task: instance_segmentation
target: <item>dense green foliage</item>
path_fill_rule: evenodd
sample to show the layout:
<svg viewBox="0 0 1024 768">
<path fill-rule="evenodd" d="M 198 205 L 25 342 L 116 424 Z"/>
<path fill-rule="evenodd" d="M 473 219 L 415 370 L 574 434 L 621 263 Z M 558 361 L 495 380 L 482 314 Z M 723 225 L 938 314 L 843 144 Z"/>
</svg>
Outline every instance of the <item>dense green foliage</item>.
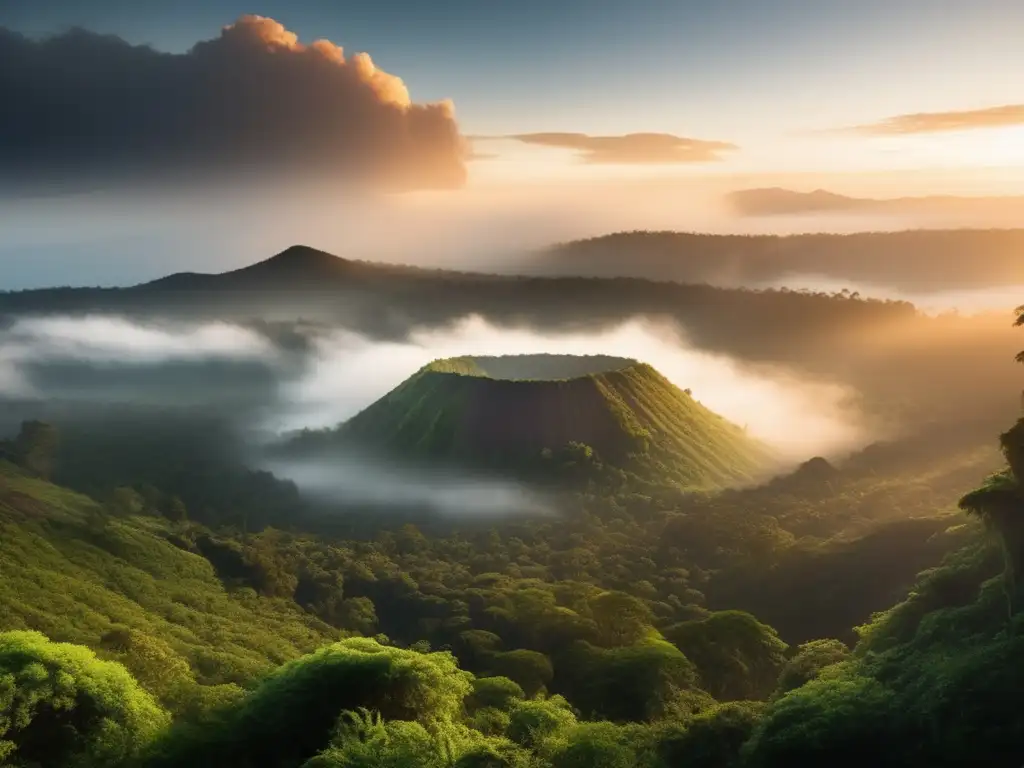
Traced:
<svg viewBox="0 0 1024 768">
<path fill-rule="evenodd" d="M 97 768 L 120 765 L 142 751 L 169 722 L 168 716 L 121 665 L 100 660 L 87 648 L 77 645 L 53 643 L 38 632 L 0 632 L 0 763 L 42 767 L 56 765 L 72 768 Z"/>
<path fill-rule="evenodd" d="M 1021 604 L 1024 419 L 1000 436 L 1006 468 L 964 494 L 997 465 L 994 452 L 957 444 L 955 427 L 874 445 L 840 462 L 816 458 L 762 485 L 710 493 L 685 492 L 680 483 L 652 482 L 594 461 L 595 474 L 567 487 L 558 515 L 491 521 L 426 518 L 413 525 L 381 517 L 352 537 L 312 513 L 290 519 L 286 502 L 249 517 L 245 493 L 287 489 L 269 475 L 264 486 L 213 451 L 210 465 L 172 453 L 167 468 L 152 466 L 166 449 L 216 438 L 212 431 L 175 444 L 188 430 L 154 431 L 132 458 L 115 438 L 29 420 L 0 452 L 0 764 L 15 767 L 201 768 L 218 766 L 302 768 L 755 768 L 847 762 L 878 766 L 1019 766 L 1024 727 L 1015 699 L 1022 686 Z M 613 414 L 618 425 L 658 415 L 629 386 L 653 381 L 644 365 L 584 377 L 614 392 L 628 412 Z M 466 370 L 427 373 L 488 384 L 501 381 Z M 692 401 L 674 400 L 664 411 L 692 409 Z M 579 444 L 574 461 L 598 452 Z M 672 429 L 662 430 L 655 443 L 671 443 Z"/>
<path fill-rule="evenodd" d="M 785 727 L 785 712 L 846 669 L 857 673 L 834 690 L 867 690 L 871 702 L 919 695 L 908 673 L 894 671 L 918 652 L 907 620 L 922 621 L 952 596 L 969 605 L 974 587 L 1000 571 L 995 550 L 979 542 L 943 570 L 925 578 L 910 601 L 868 627 L 852 659 L 840 641 L 815 638 L 843 635 L 909 581 L 915 569 L 979 535 L 969 526 L 942 533 L 958 520 L 934 514 L 951 506 L 968 475 L 991 463 L 991 454 L 949 456 L 947 465 L 894 461 L 895 445 L 834 466 L 817 460 L 763 487 L 703 497 L 662 490 L 656 495 L 578 495 L 559 520 L 523 519 L 488 525 L 384 526 L 364 541 L 269 529 L 255 533 L 202 525 L 169 509 L 148 506 L 143 492 L 122 486 L 97 501 L 50 484 L 28 465 L 3 464 L 0 481 L 3 630 L 31 629 L 91 648 L 130 688 L 150 706 L 146 728 L 116 710 L 108 716 L 139 730 L 131 743 L 146 766 L 475 766 L 644 766 L 774 764 L 775 754 L 804 756 Z M 820 599 L 826 605 L 854 579 L 863 607 L 845 605 L 801 622 L 783 621 L 784 634 L 713 596 L 742 594 L 756 616 L 790 616 L 792 578 L 809 568 L 818 575 L 840 568 Z M 909 557 L 902 572 L 881 573 L 858 554 L 891 539 Z M 890 695 L 871 693 L 884 670 Z M 826 706 L 832 687 L 821 696 L 798 706 Z M 921 525 L 916 539 L 904 528 Z"/>
<path fill-rule="evenodd" d="M 771 707 L 748 748 L 752 765 L 811 764 L 841 753 L 853 761 L 880 766 L 958 766 L 962 765 L 1011 766 L 1019 765 L 1024 723 L 1010 702 L 1023 682 L 1015 658 L 1021 651 L 1018 614 L 1008 618 L 999 579 L 988 579 L 991 547 L 976 544 L 940 568 L 925 574 L 908 599 L 861 628 L 862 638 L 853 658 L 819 672 L 814 680 L 785 694 Z"/>
<path fill-rule="evenodd" d="M 4 629 L 31 629 L 45 633 L 50 639 L 87 645 L 125 663 L 141 679 L 157 676 L 156 688 L 173 688 L 175 682 L 213 686 L 234 683 L 245 684 L 282 663 L 337 636 L 334 629 L 287 600 L 259 597 L 252 589 L 227 592 L 210 562 L 173 544 L 167 522 L 155 517 L 123 517 L 90 499 L 28 476 L 0 461 L 0 623 Z"/>
</svg>

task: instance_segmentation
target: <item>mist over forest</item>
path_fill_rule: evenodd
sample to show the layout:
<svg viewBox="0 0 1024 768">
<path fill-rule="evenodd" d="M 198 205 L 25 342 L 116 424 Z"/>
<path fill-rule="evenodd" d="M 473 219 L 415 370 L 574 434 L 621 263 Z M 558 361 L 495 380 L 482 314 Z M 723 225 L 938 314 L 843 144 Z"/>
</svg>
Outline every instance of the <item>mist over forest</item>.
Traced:
<svg viewBox="0 0 1024 768">
<path fill-rule="evenodd" d="M 911 613 L 973 610 L 993 633 L 1000 622 L 987 606 L 1002 566 L 992 533 L 956 508 L 1002 461 L 994 438 L 1020 409 L 1011 311 L 926 311 L 908 301 L 838 289 L 768 288 L 617 276 L 592 277 L 487 275 L 352 261 L 297 245 L 239 270 L 219 274 L 181 273 L 122 289 L 62 288 L 0 294 L 0 478 L 6 571 L 0 659 L 38 658 L 55 669 L 117 662 L 80 675 L 127 675 L 102 703 L 105 720 L 136 730 L 113 765 L 174 766 L 188 764 L 296 765 L 367 744 L 374 761 L 397 749 L 396 766 L 417 765 L 395 728 L 415 727 L 414 748 L 433 760 L 439 705 L 464 757 L 490 765 L 562 765 L 575 750 L 603 750 L 635 765 L 677 766 L 677 755 L 712 754 L 710 766 L 754 765 L 787 738 L 794 755 L 810 750 L 784 724 L 791 707 L 825 708 L 833 686 L 888 685 L 892 696 L 917 696 L 898 678 L 885 678 L 864 653 L 917 654 L 922 664 L 952 639 L 919 646 L 900 624 Z M 301 724 L 279 718 L 270 734 L 247 730 L 280 683 L 323 697 L 304 706 L 317 717 Z M 607 241 L 642 258 L 688 236 L 624 234 Z M 46 725 L 36 716 L 8 742 L 24 754 L 74 754 L 81 746 L 36 747 L 28 738 Z M 350 683 L 378 663 L 418 693 L 391 694 L 382 679 L 354 692 Z M 597 241 L 557 247 L 547 258 L 570 260 L 595 248 L 598 259 L 614 253 Z M 315 694 L 300 681 L 313 669 L 339 691 Z M 336 717 L 379 735 L 355 737 L 333 730 Z M 125 718 L 128 704 L 144 709 L 148 732 Z M 443 695 L 452 700 L 420 710 L 415 697 Z M 392 715 L 381 696 L 411 696 Z M 878 705 L 855 695 L 870 723 Z M 836 251 L 837 275 L 856 262 Z M 285 746 L 301 731 L 309 746 Z M 794 268 L 778 254 L 779 276 Z"/>
</svg>

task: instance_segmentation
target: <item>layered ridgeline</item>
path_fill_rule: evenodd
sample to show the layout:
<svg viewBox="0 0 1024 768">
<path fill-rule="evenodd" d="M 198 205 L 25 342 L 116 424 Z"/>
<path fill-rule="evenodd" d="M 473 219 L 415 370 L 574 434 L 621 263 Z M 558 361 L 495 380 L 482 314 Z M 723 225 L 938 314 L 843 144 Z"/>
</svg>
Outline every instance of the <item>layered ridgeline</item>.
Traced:
<svg viewBox="0 0 1024 768">
<path fill-rule="evenodd" d="M 296 455 L 332 449 L 369 451 L 411 461 L 449 464 L 540 478 L 563 479 L 574 475 L 583 479 L 632 475 L 642 480 L 697 489 L 712 489 L 756 479 L 771 462 L 770 451 L 736 425 L 709 410 L 650 366 L 635 360 L 603 356 L 523 355 L 495 357 L 461 357 L 434 361 L 335 430 L 303 433 L 289 443 L 288 450 Z"/>
</svg>

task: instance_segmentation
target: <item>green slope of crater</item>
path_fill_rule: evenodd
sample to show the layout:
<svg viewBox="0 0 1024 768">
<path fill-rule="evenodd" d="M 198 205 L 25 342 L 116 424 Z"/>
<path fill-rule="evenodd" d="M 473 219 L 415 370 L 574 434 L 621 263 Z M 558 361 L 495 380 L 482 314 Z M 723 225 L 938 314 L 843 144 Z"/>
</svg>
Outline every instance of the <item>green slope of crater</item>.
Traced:
<svg viewBox="0 0 1024 768">
<path fill-rule="evenodd" d="M 336 442 L 418 461 L 434 461 L 513 472 L 558 474 L 557 467 L 587 464 L 626 471 L 645 480 L 697 489 L 712 489 L 753 479 L 770 461 L 770 452 L 736 425 L 709 410 L 648 365 L 624 358 L 547 355 L 449 358 L 428 365 L 341 426 L 331 436 Z"/>
</svg>

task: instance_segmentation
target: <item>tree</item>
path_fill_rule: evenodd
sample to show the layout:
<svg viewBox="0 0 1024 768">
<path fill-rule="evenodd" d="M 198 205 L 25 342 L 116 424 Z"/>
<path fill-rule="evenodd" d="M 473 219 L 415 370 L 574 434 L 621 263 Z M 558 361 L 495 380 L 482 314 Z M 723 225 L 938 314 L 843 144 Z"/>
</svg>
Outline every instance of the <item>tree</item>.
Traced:
<svg viewBox="0 0 1024 768">
<path fill-rule="evenodd" d="M 373 601 L 367 597 L 354 597 L 343 599 L 340 605 L 340 623 L 342 627 L 359 633 L 365 636 L 371 636 L 377 631 L 378 619 Z"/>
<path fill-rule="evenodd" d="M 0 765 L 65 766 L 69 768 L 98 768 L 120 766 L 141 752 L 169 722 L 168 716 L 120 664 L 99 660 L 90 649 L 76 645 L 52 642 L 39 632 L 17 631 L 0 634 Z"/>
<path fill-rule="evenodd" d="M 459 758 L 453 768 L 533 768 L 536 764 L 529 752 L 514 744 L 502 740 L 473 747 Z"/>
<path fill-rule="evenodd" d="M 494 675 L 507 677 L 519 684 L 527 696 L 533 696 L 547 686 L 553 678 L 553 669 L 550 659 L 545 655 L 532 650 L 518 649 L 513 651 L 492 653 L 487 660 L 487 666 Z"/>
<path fill-rule="evenodd" d="M 565 674 L 560 673 L 567 695 L 588 719 L 607 719 L 619 722 L 639 722 L 659 719 L 671 710 L 681 691 L 696 687 L 697 675 L 693 664 L 675 646 L 661 639 L 647 638 L 642 642 L 631 646 L 603 648 L 580 642 L 567 654 Z"/>
<path fill-rule="evenodd" d="M 186 506 L 179 496 L 171 496 L 168 500 L 164 515 L 170 520 L 174 522 L 184 522 L 188 520 L 188 514 Z"/>
<path fill-rule="evenodd" d="M 304 763 L 302 768 L 441 768 L 448 762 L 444 758 L 444 746 L 441 740 L 433 736 L 419 723 L 398 721 L 385 722 L 370 712 L 364 711 L 343 713 L 332 745 L 316 756 Z"/>
<path fill-rule="evenodd" d="M 166 643 L 157 637 L 119 626 L 106 633 L 101 639 L 101 645 L 115 655 L 115 660 L 123 664 L 141 685 L 171 711 L 176 713 L 182 711 L 190 702 L 196 682 L 189 664 Z"/>
<path fill-rule="evenodd" d="M 470 629 L 460 632 L 455 641 L 454 647 L 458 656 L 470 669 L 474 669 L 482 665 L 489 654 L 500 650 L 502 643 L 501 637 L 489 631 L 477 629 Z"/>
<path fill-rule="evenodd" d="M 34 420 L 22 422 L 19 433 L 12 444 L 15 461 L 24 468 L 44 479 L 49 479 L 52 475 L 55 466 L 59 444 L 59 436 L 56 428 L 48 423 Z"/>
<path fill-rule="evenodd" d="M 776 695 L 780 695 L 799 687 L 818 677 L 822 670 L 851 657 L 850 649 L 841 641 L 834 639 L 822 639 L 808 642 L 798 646 L 796 654 L 787 661 L 779 676 Z"/>
<path fill-rule="evenodd" d="M 767 698 L 775 689 L 780 671 L 785 663 L 786 645 L 771 627 L 758 621 L 754 616 L 742 611 L 719 611 L 702 620 L 683 622 L 665 630 L 666 635 L 697 667 L 704 688 L 720 701 Z"/>
<path fill-rule="evenodd" d="M 631 645 L 644 637 L 651 629 L 653 617 L 647 606 L 637 598 L 622 592 L 610 591 L 599 594 L 588 602 L 598 631 L 598 641 L 601 645 L 610 647 Z"/>
<path fill-rule="evenodd" d="M 529 749 L 534 749 L 543 741 L 557 734 L 566 732 L 577 724 L 577 719 L 569 703 L 562 696 L 554 696 L 547 699 L 528 700 L 517 703 L 510 714 L 510 722 L 507 734 L 512 741 Z"/>
<path fill-rule="evenodd" d="M 356 727 L 368 740 L 371 733 L 381 734 L 376 721 L 411 731 L 387 731 L 387 743 L 408 738 L 421 744 L 423 734 L 453 729 L 462 714 L 464 697 L 470 692 L 471 675 L 461 670 L 450 653 L 423 654 L 380 644 L 369 638 L 348 638 L 282 666 L 224 716 L 224 722 L 196 731 L 170 734 L 163 743 L 164 753 L 152 765 L 170 768 L 185 765 L 248 768 L 283 765 L 298 766 L 321 754 L 311 765 L 389 765 L 378 763 L 344 763 L 345 745 L 336 743 L 338 720 L 345 713 L 363 713 L 356 719 L 343 718 L 343 736 Z M 409 763 L 395 762 L 395 768 Z"/>
<path fill-rule="evenodd" d="M 620 729 L 609 723 L 586 723 L 579 726 L 569 734 L 564 745 L 555 752 L 551 761 L 552 768 L 634 768 L 637 763 L 634 751 L 626 742 Z"/>
<path fill-rule="evenodd" d="M 1024 587 L 1024 499 L 1016 476 L 1012 469 L 1007 469 L 989 476 L 981 486 L 963 496 L 958 503 L 961 509 L 980 518 L 987 526 L 998 533 L 1002 547 L 1004 559 L 1004 577 L 1008 602 L 1012 613 L 1014 601 Z"/>
<path fill-rule="evenodd" d="M 149 484 L 143 484 L 139 486 L 139 493 L 143 501 L 143 513 L 150 515 L 160 515 L 166 504 L 166 496 L 160 490 Z"/>
<path fill-rule="evenodd" d="M 103 536 L 107 531 L 111 521 L 111 517 L 108 512 L 106 507 L 99 504 L 93 504 L 85 511 L 86 519 L 86 527 L 91 533 L 97 536 Z"/>
<path fill-rule="evenodd" d="M 471 712 L 484 708 L 491 708 L 506 711 L 518 700 L 525 698 L 525 694 L 521 686 L 507 677 L 485 677 L 473 680 L 473 691 L 466 701 L 467 707 Z"/>
<path fill-rule="evenodd" d="M 1010 612 L 1014 611 L 1014 602 L 1024 588 L 1024 493 L 1020 484 L 1024 474 L 1024 419 L 1019 419 L 1013 426 L 1000 436 L 1000 445 L 1008 466 L 1007 470 L 990 475 L 980 487 L 963 496 L 959 503 L 961 509 L 980 518 L 986 525 L 997 532 L 1001 541 L 1004 556 L 1006 593 Z M 1015 310 L 1016 316 L 1014 324 L 1020 326 L 1024 325 L 1024 304 Z M 1024 350 L 1015 357 L 1017 362 L 1024 363 Z"/>
<path fill-rule="evenodd" d="M 876 679 L 854 674 L 837 676 L 824 675 L 778 700 L 767 711 L 742 749 L 743 765 L 752 768 L 773 768 L 777 766 L 805 766 L 834 765 L 840 754 L 844 765 L 892 768 L 909 765 L 933 765 L 929 762 L 908 762 L 901 749 L 910 746 L 901 737 L 898 727 L 898 714 L 894 707 L 895 697 L 892 691 Z M 913 742 L 920 738 L 915 730 Z"/>
<path fill-rule="evenodd" d="M 688 768 L 722 768 L 738 765 L 742 746 L 751 736 L 762 716 L 765 705 L 759 702 L 730 702 L 717 705 L 697 715 L 683 724 L 671 723 L 666 726 L 657 741 L 657 751 L 664 766 L 684 766 Z"/>
<path fill-rule="evenodd" d="M 110 493 L 107 501 L 107 505 L 116 516 L 125 517 L 136 515 L 142 512 L 145 506 L 145 501 L 141 495 L 131 487 L 123 486 L 119 486 Z"/>
</svg>

